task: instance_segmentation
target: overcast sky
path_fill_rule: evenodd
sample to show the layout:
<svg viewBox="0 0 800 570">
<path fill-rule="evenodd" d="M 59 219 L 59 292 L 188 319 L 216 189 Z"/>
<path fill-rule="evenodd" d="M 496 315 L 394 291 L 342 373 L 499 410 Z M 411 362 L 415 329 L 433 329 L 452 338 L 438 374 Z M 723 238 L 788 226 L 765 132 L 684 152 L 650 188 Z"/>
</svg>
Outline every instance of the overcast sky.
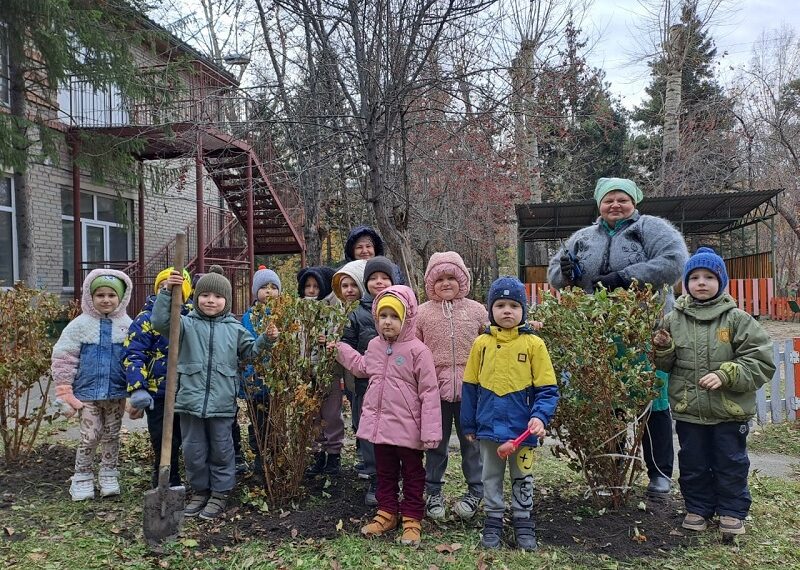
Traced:
<svg viewBox="0 0 800 570">
<path fill-rule="evenodd" d="M 613 92 L 619 96 L 626 107 L 631 108 L 639 102 L 644 94 L 644 88 L 649 82 L 649 71 L 645 63 L 632 63 L 637 54 L 643 53 L 642 41 L 646 45 L 646 34 L 643 30 L 644 11 L 636 0 L 596 0 L 583 27 L 584 33 L 600 37 L 588 62 L 605 70 Z M 748 62 L 754 43 L 758 42 L 763 31 L 769 31 L 785 24 L 800 32 L 800 3 L 796 0 L 745 0 L 735 3 L 739 6 L 712 29 L 712 36 L 720 54 L 727 52 L 718 66 L 721 81 L 724 85 L 733 72 L 730 67 L 736 68 Z"/>
</svg>

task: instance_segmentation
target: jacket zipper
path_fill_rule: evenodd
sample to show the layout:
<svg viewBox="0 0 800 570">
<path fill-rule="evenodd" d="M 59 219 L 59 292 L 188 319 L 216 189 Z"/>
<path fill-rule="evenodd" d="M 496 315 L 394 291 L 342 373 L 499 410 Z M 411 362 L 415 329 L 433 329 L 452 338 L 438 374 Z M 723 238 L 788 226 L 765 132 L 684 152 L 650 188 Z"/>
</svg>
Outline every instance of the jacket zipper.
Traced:
<svg viewBox="0 0 800 570">
<path fill-rule="evenodd" d="M 205 394 L 201 417 L 206 418 L 207 405 L 210 394 L 210 384 L 212 368 L 212 362 L 214 342 L 213 343 L 215 321 L 211 320 L 210 323 L 209 348 L 207 363 L 207 372 Z"/>
<path fill-rule="evenodd" d="M 376 418 L 374 430 L 373 435 L 373 439 L 377 438 L 378 429 L 379 425 L 379 420 L 381 415 L 383 400 L 383 395 L 385 387 L 386 381 L 386 372 L 388 369 L 389 362 L 389 358 L 388 358 L 391 354 L 387 352 L 387 357 L 385 361 L 384 369 L 382 375 L 380 394 L 378 400 L 378 405 L 376 413 Z M 389 343 L 387 349 L 387 350 L 391 348 L 393 343 Z"/>
</svg>

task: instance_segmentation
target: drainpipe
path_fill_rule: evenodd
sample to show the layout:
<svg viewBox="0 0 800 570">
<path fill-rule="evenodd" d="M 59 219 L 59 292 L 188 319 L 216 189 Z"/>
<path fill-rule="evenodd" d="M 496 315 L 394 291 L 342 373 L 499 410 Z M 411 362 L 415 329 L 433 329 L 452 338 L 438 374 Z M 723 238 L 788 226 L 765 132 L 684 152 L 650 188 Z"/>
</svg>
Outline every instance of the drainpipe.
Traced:
<svg viewBox="0 0 800 570">
<path fill-rule="evenodd" d="M 196 206 L 197 228 L 197 250 L 196 273 L 205 273 L 205 261 L 204 257 L 205 243 L 204 197 L 203 186 L 203 164 L 202 155 L 203 151 L 202 136 L 198 130 L 197 141 L 197 146 L 195 159 L 196 181 Z"/>
<path fill-rule="evenodd" d="M 77 300 L 81 299 L 81 289 L 83 280 L 82 269 L 82 232 L 80 195 L 81 191 L 81 176 L 80 167 L 77 160 L 80 150 L 80 141 L 74 138 L 71 140 L 72 160 L 73 205 L 73 249 L 74 253 L 73 260 L 73 273 L 74 277 L 73 298 Z"/>
</svg>

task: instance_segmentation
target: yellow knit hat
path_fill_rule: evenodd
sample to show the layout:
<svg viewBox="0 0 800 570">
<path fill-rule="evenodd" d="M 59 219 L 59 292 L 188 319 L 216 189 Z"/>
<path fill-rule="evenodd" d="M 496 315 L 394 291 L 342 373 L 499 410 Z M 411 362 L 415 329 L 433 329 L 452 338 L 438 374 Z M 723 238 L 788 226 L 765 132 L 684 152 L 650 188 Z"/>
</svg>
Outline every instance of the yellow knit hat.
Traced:
<svg viewBox="0 0 800 570">
<path fill-rule="evenodd" d="M 184 302 L 190 298 L 192 290 L 191 285 L 191 277 L 186 269 L 183 269 L 183 275 L 184 281 L 182 285 L 182 294 Z M 166 280 L 174 269 L 174 267 L 170 266 L 160 272 L 157 276 L 154 283 L 154 292 L 157 294 L 163 281 Z"/>
<path fill-rule="evenodd" d="M 391 294 L 386 294 L 379 299 L 376 311 L 379 314 L 382 308 L 387 307 L 392 309 L 399 317 L 402 323 L 404 321 L 405 315 L 405 307 L 398 297 Z"/>
</svg>

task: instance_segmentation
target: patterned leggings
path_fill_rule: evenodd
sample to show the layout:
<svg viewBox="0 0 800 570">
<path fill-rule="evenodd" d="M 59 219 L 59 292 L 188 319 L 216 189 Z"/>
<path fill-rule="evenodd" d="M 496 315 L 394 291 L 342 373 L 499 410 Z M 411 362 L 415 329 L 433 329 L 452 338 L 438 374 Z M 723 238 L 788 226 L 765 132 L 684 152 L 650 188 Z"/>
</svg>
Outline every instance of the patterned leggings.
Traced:
<svg viewBox="0 0 800 570">
<path fill-rule="evenodd" d="M 117 469 L 119 449 L 119 434 L 124 413 L 125 405 L 125 399 L 114 399 L 116 400 L 84 401 L 84 407 L 79 410 L 81 439 L 76 452 L 75 473 L 92 473 L 94 456 L 97 446 L 101 443 L 101 467 L 110 470 Z"/>
</svg>

